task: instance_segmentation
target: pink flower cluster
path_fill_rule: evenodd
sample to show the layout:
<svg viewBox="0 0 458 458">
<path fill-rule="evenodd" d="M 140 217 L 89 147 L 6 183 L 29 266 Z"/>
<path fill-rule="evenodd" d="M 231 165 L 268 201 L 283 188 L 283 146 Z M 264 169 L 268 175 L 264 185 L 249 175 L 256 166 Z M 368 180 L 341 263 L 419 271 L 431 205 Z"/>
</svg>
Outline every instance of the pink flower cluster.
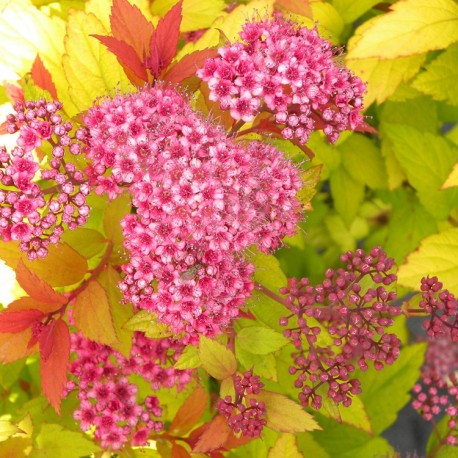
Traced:
<svg viewBox="0 0 458 458">
<path fill-rule="evenodd" d="M 458 302 L 453 294 L 447 290 L 443 290 L 443 284 L 435 277 L 421 279 L 422 298 L 419 304 L 420 308 L 430 315 L 422 324 L 427 333 L 428 339 L 428 345 L 425 357 L 425 361 L 421 371 L 420 383 L 416 384 L 413 389 L 415 398 L 412 404 L 415 409 L 419 411 L 426 420 L 431 421 L 437 416 L 445 412 L 448 416 L 448 425 L 449 429 L 447 443 L 453 445 L 457 443 L 458 437 L 458 332 Z"/>
<path fill-rule="evenodd" d="M 20 132 L 15 146 L 9 154 L 4 146 L 0 147 L 0 183 L 12 189 L 0 191 L 0 235 L 4 241 L 14 240 L 19 241 L 21 250 L 26 251 L 30 260 L 47 256 L 47 248 L 50 243 L 55 244 L 59 242 L 65 227 L 73 230 L 86 223 L 90 209 L 85 200 L 90 191 L 85 175 L 79 170 L 73 157 L 81 154 L 85 132 L 78 130 L 74 133 L 72 123 L 63 121 L 59 111 L 63 106 L 58 102 L 48 102 L 41 100 L 15 104 L 16 115 L 10 114 L 7 119 L 7 129 L 9 133 Z M 49 148 L 48 167 L 40 170 L 40 165 L 33 153 L 34 149 L 41 146 L 46 153 Z M 36 182 L 40 179 L 45 182 L 43 191 Z"/>
<path fill-rule="evenodd" d="M 244 43 L 238 42 L 219 49 L 219 57 L 207 59 L 204 67 L 197 72 L 198 76 L 209 85 L 210 99 L 219 102 L 221 109 L 229 110 L 234 119 L 250 123 L 260 112 L 269 112 L 273 114 L 277 123 L 283 125 L 282 134 L 286 139 L 295 139 L 300 143 L 306 143 L 312 131 L 322 129 L 330 142 L 336 141 L 340 132 L 349 129 L 354 130 L 364 120 L 360 112 L 363 106 L 362 96 L 365 90 L 365 84 L 340 63 L 336 61 L 336 54 L 331 43 L 321 38 L 316 29 L 311 30 L 284 19 L 278 19 L 259 22 L 246 23 L 240 35 Z"/>
<path fill-rule="evenodd" d="M 280 325 L 287 327 L 283 334 L 290 339 L 298 351 L 293 354 L 294 364 L 290 367 L 289 373 L 296 376 L 295 387 L 302 389 L 299 398 L 304 407 L 310 405 L 318 410 L 322 404 L 322 398 L 316 391 L 324 384 L 328 386 L 328 395 L 334 402 L 349 406 L 352 400 L 352 396 L 361 392 L 360 381 L 349 378 L 356 368 L 352 363 L 355 359 L 362 370 L 367 370 L 369 360 L 379 370 L 395 361 L 399 354 L 400 340 L 393 334 L 388 334 L 385 329 L 393 325 L 393 318 L 401 313 L 401 308 L 392 304 L 396 297 L 395 292 L 388 292 L 384 286 L 392 284 L 397 277 L 389 272 L 394 265 L 393 259 L 387 257 L 380 247 L 376 247 L 367 255 L 361 249 L 341 255 L 341 260 L 347 267 L 336 270 L 327 269 L 323 283 L 313 286 L 306 277 L 299 281 L 293 278 L 280 293 L 287 295 L 286 304 L 291 313 L 280 320 Z M 333 340 L 333 344 L 325 346 L 317 343 L 317 337 L 322 331 L 323 326 Z M 374 287 L 366 287 L 369 279 Z M 313 321 L 318 322 L 322 327 L 310 323 Z"/>
<path fill-rule="evenodd" d="M 122 221 L 125 246 L 130 254 L 130 262 L 123 267 L 126 276 L 120 286 L 125 298 L 139 308 L 155 312 L 160 321 L 169 324 L 175 333 L 185 332 L 187 341 L 197 340 L 197 333 L 211 336 L 217 333 L 235 317 L 254 287 L 250 279 L 254 268 L 244 258 L 242 251 L 251 245 L 257 245 L 263 252 L 270 252 L 279 246 L 284 236 L 293 234 L 302 212 L 296 195 L 302 184 L 297 170 L 275 147 L 256 142 L 241 146 L 228 139 L 223 129 L 215 126 L 192 110 L 184 96 L 172 89 L 157 86 L 129 95 L 116 97 L 90 109 L 85 119 L 90 139 L 86 154 L 93 162 L 89 175 L 99 191 L 114 196 L 127 187 L 131 194 L 135 213 L 126 215 Z"/>
<path fill-rule="evenodd" d="M 85 431 L 93 427 L 96 440 L 101 442 L 102 447 L 117 451 L 129 442 L 133 445 L 145 445 L 151 432 L 156 432 L 163 428 L 162 422 L 157 420 L 162 414 L 157 397 L 152 395 L 140 400 L 138 394 L 138 386 L 128 381 L 129 374 L 138 374 L 150 383 L 154 391 L 164 387 L 170 388 L 176 386 L 181 390 L 191 379 L 190 371 L 180 371 L 166 365 L 170 359 L 177 360 L 183 349 L 182 345 L 170 339 L 161 339 L 155 340 L 147 338 L 142 333 L 135 333 L 130 359 L 126 358 L 109 347 L 84 338 L 79 334 L 72 334 L 72 351 L 77 354 L 70 366 L 70 372 L 77 381 L 68 381 L 67 394 L 76 389 L 80 406 L 74 413 L 74 418 L 80 422 L 81 429 Z"/>
<path fill-rule="evenodd" d="M 262 431 L 263 427 L 267 422 L 265 418 L 266 412 L 265 406 L 263 402 L 259 402 L 254 396 L 258 394 L 264 385 L 260 380 L 259 376 L 254 376 L 252 371 L 246 371 L 243 376 L 237 375 L 234 380 L 235 396 L 234 401 L 230 395 L 218 400 L 216 408 L 223 416 L 227 418 L 230 428 L 236 433 L 241 433 L 246 436 L 255 437 L 259 437 Z"/>
</svg>

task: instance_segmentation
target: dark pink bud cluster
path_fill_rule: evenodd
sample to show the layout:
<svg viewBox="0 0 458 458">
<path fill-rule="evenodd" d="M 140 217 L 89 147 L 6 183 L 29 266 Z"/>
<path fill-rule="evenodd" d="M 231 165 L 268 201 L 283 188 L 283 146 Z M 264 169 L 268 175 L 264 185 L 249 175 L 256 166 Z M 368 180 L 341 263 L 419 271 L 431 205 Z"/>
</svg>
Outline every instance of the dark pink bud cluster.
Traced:
<svg viewBox="0 0 458 458">
<path fill-rule="evenodd" d="M 434 420 L 436 417 L 445 413 L 448 417 L 448 425 L 449 429 L 446 440 L 448 444 L 453 445 L 457 444 L 458 434 L 458 346 L 445 337 L 432 339 L 428 342 L 428 346 L 425 357 L 425 361 L 421 373 L 420 382 L 413 387 L 414 399 L 411 405 L 428 421 Z"/>
<path fill-rule="evenodd" d="M 296 376 L 295 387 L 301 389 L 299 399 L 304 406 L 310 405 L 318 410 L 322 404 L 322 385 L 327 386 L 326 395 L 335 402 L 347 406 L 351 404 L 352 396 L 361 392 L 359 380 L 350 377 L 355 370 L 354 360 L 362 370 L 368 369 L 368 362 L 372 362 L 375 368 L 379 370 L 395 361 L 399 354 L 400 340 L 393 334 L 386 333 L 386 329 L 394 324 L 393 318 L 401 313 L 401 308 L 393 305 L 396 295 L 385 288 L 396 280 L 396 276 L 388 272 L 394 267 L 394 261 L 386 255 L 378 246 L 367 255 L 361 249 L 341 255 L 341 261 L 347 265 L 337 270 L 328 269 L 325 274 L 325 280 L 314 287 L 307 278 L 301 280 L 291 279 L 281 293 L 287 295 L 285 302 L 291 313 L 280 320 L 280 325 L 288 327 L 283 334 L 290 339 L 297 349 L 293 356 L 294 363 L 288 371 Z M 324 345 L 318 341 L 318 335 L 325 331 L 332 340 L 332 344 Z"/>
<path fill-rule="evenodd" d="M 311 30 L 281 18 L 259 22 L 246 23 L 240 35 L 244 43 L 237 42 L 219 49 L 219 57 L 207 59 L 204 68 L 198 70 L 197 75 L 208 84 L 210 91 L 210 99 L 219 102 L 221 109 L 229 110 L 234 119 L 250 123 L 258 113 L 267 111 L 273 114 L 277 123 L 283 125 L 282 134 L 287 139 L 295 139 L 301 143 L 306 143 L 312 131 L 322 129 L 330 142 L 336 141 L 340 132 L 349 129 L 353 130 L 364 120 L 360 112 L 363 106 L 362 96 L 365 90 L 365 84 L 337 61 L 336 52 L 331 43 L 321 38 L 316 29 Z"/>
<path fill-rule="evenodd" d="M 81 429 L 85 431 L 93 427 L 95 439 L 101 443 L 102 447 L 117 451 L 129 442 L 132 446 L 145 445 L 151 433 L 163 429 L 163 423 L 157 419 L 163 414 L 157 397 L 152 395 L 139 400 L 137 385 L 130 383 L 128 377 L 132 374 L 140 375 L 151 383 L 153 389 L 176 386 L 180 389 L 191 380 L 190 371 L 180 371 L 166 365 L 168 361 L 177 359 L 182 351 L 183 345 L 169 339 L 161 339 L 155 340 L 147 338 L 142 333 L 135 333 L 130 359 L 126 358 L 108 346 L 97 343 L 84 338 L 79 334 L 72 334 L 72 352 L 77 354 L 70 366 L 70 373 L 76 378 L 68 382 L 67 393 L 76 390 L 81 405 L 74 413 L 74 418 L 80 422 Z"/>
<path fill-rule="evenodd" d="M 458 342 L 458 302 L 454 295 L 447 290 L 442 290 L 443 285 L 436 276 L 431 278 L 422 278 L 421 283 L 422 299 L 418 305 L 427 313 L 430 314 L 430 318 L 424 321 L 423 326 L 427 333 L 428 337 L 432 338 L 444 338 L 452 342 Z"/>
<path fill-rule="evenodd" d="M 260 436 L 263 427 L 266 423 L 265 415 L 266 411 L 264 403 L 258 401 L 253 395 L 259 394 L 262 387 L 264 386 L 259 377 L 253 375 L 252 371 L 246 371 L 242 377 L 238 375 L 234 377 L 235 400 L 229 395 L 223 399 L 219 399 L 215 408 L 227 419 L 230 427 L 235 433 L 241 433 L 246 436 L 255 437 Z"/>
<path fill-rule="evenodd" d="M 237 314 L 254 287 L 250 279 L 254 268 L 245 259 L 242 251 L 255 243 L 263 252 L 270 252 L 279 246 L 284 236 L 293 234 L 303 211 L 296 195 L 302 184 L 297 170 L 275 147 L 257 142 L 239 146 L 229 139 L 223 129 L 215 126 L 193 111 L 183 95 L 174 90 L 157 86 L 128 95 L 116 97 L 90 109 L 85 121 L 90 135 L 90 143 L 86 153 L 93 163 L 90 174 L 99 191 L 114 196 L 125 188 L 131 193 L 135 214 L 126 215 L 122 222 L 125 245 L 130 254 L 130 262 L 123 267 L 126 276 L 120 286 L 125 298 L 139 308 L 155 312 L 160 321 L 169 324 L 176 333 L 185 331 L 187 341 L 195 340 L 198 333 L 210 336 L 220 332 Z"/>
<path fill-rule="evenodd" d="M 85 175 L 79 170 L 74 157 L 79 155 L 84 144 L 85 136 L 83 130 L 74 132 L 72 122 L 64 122 L 59 112 L 62 107 L 61 102 L 49 102 L 41 100 L 15 104 L 16 114 L 9 115 L 7 119 L 7 131 L 12 134 L 18 132 L 17 145 L 8 153 L 5 147 L 0 147 L 0 183 L 10 189 L 0 189 L 0 234 L 4 241 L 14 240 L 19 241 L 21 250 L 26 251 L 30 260 L 46 256 L 48 246 L 59 242 L 65 226 L 73 230 L 86 223 L 90 209 L 85 200 L 90 191 Z M 41 147 L 44 153 L 49 153 L 45 168 L 41 168 L 40 163 L 34 155 L 34 149 Z M 38 185 L 38 180 L 42 180 L 42 184 Z"/>
</svg>

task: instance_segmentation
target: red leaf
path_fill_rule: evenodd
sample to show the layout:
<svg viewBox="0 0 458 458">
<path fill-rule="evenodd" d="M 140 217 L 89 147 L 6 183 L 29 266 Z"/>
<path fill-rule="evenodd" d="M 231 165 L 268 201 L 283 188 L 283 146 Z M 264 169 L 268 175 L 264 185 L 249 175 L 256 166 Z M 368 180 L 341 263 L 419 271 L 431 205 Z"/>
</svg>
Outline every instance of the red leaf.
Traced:
<svg viewBox="0 0 458 458">
<path fill-rule="evenodd" d="M 40 358 L 40 372 L 43 392 L 57 413 L 60 414 L 60 407 L 64 388 L 66 384 L 67 380 L 66 374 L 69 361 L 70 351 L 70 334 L 66 323 L 61 318 L 55 322 L 52 331 L 52 350 L 48 359 Z"/>
<path fill-rule="evenodd" d="M 375 134 L 379 134 L 379 131 L 365 122 L 363 121 L 362 123 L 358 125 L 355 129 L 356 132 L 367 132 Z"/>
<path fill-rule="evenodd" d="M 214 57 L 218 54 L 216 49 L 206 49 L 202 50 L 196 51 L 183 57 L 179 62 L 175 64 L 168 70 L 163 79 L 167 82 L 175 83 L 179 83 L 187 78 L 196 74 L 196 70 L 203 66 L 206 58 Z"/>
<path fill-rule="evenodd" d="M 4 83 L 3 86 L 6 92 L 7 97 L 8 97 L 12 104 L 13 104 L 18 102 L 23 103 L 25 102 L 23 89 L 19 87 L 9 83 Z"/>
<path fill-rule="evenodd" d="M 149 22 L 137 6 L 132 5 L 126 0 L 113 0 L 113 4 L 110 17 L 111 29 L 112 34 L 116 39 L 124 42 L 131 46 L 135 51 L 138 56 L 141 60 L 148 50 L 151 37 L 155 31 L 153 24 Z"/>
<path fill-rule="evenodd" d="M 8 134 L 8 130 L 7 129 L 8 124 L 6 121 L 0 124 L 0 135 L 3 135 Z"/>
<path fill-rule="evenodd" d="M 52 351 L 53 346 L 54 342 L 54 328 L 57 321 L 51 321 L 51 323 L 45 326 L 42 330 L 37 339 L 33 337 L 29 343 L 29 347 L 37 341 L 38 339 L 40 352 L 40 356 L 43 361 L 47 361 Z"/>
<path fill-rule="evenodd" d="M 183 0 L 180 0 L 177 4 L 172 7 L 163 18 L 160 19 L 156 29 L 151 37 L 150 44 L 150 56 L 148 69 L 149 67 L 154 76 L 158 76 L 170 63 L 176 54 L 179 37 L 181 20 L 182 20 L 182 6 Z"/>
<path fill-rule="evenodd" d="M 33 323 L 41 320 L 44 316 L 43 312 L 39 310 L 33 309 L 25 310 L 21 311 L 17 311 L 6 309 L 0 313 L 0 333 L 18 333 L 30 327 Z"/>
<path fill-rule="evenodd" d="M 31 74 L 32 78 L 36 85 L 45 90 L 49 92 L 51 96 L 55 99 L 57 99 L 57 93 L 56 88 L 52 79 L 51 75 L 44 65 L 38 53 L 32 65 Z"/>
<path fill-rule="evenodd" d="M 115 54 L 124 69 L 130 69 L 137 77 L 146 82 L 148 79 L 146 70 L 143 65 L 134 48 L 125 42 L 113 37 L 97 35 L 93 34 L 92 36 L 99 40 L 102 44 L 106 46 L 109 51 Z M 136 82 L 132 83 L 136 85 Z"/>
<path fill-rule="evenodd" d="M 204 389 L 201 386 L 197 386 L 193 392 L 186 400 L 179 409 L 170 426 L 168 432 L 177 436 L 184 436 L 199 420 L 203 414 L 206 408 L 208 400 L 208 395 Z"/>
<path fill-rule="evenodd" d="M 174 443 L 172 447 L 172 449 L 171 458 L 191 458 L 191 456 L 189 452 L 182 446 L 176 443 Z"/>
<path fill-rule="evenodd" d="M 17 280 L 21 287 L 33 298 L 40 302 L 56 304 L 60 305 L 66 303 L 67 299 L 65 296 L 55 291 L 51 286 L 28 269 L 21 258 L 17 264 L 16 275 Z"/>
<path fill-rule="evenodd" d="M 210 422 L 204 432 L 200 436 L 197 442 L 193 448 L 193 453 L 206 453 L 215 450 L 219 449 L 227 440 L 230 434 L 230 430 L 228 426 L 227 421 L 222 415 L 218 415 Z"/>
</svg>

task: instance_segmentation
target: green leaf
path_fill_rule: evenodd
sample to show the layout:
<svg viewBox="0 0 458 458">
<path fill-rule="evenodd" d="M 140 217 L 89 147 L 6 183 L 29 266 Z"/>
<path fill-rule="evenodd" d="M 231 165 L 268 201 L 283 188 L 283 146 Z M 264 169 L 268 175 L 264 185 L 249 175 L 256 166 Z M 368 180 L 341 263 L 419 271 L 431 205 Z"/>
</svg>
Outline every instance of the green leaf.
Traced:
<svg viewBox="0 0 458 458">
<path fill-rule="evenodd" d="M 356 180 L 372 189 L 386 189 L 387 185 L 387 176 L 384 161 L 379 150 L 372 140 L 358 134 L 353 134 L 346 139 L 343 143 L 339 144 L 338 150 L 342 152 L 342 162 L 347 172 Z"/>
<path fill-rule="evenodd" d="M 410 390 L 418 379 L 421 367 L 423 363 L 425 350 L 425 344 L 414 344 L 402 349 L 399 358 L 391 365 L 386 367 L 381 371 L 377 371 L 373 370 L 364 372 L 358 371 L 357 378 L 361 381 L 362 387 L 362 393 L 360 396 L 364 404 L 372 424 L 374 434 L 378 435 L 392 424 L 396 420 L 398 413 L 411 399 Z"/>
<path fill-rule="evenodd" d="M 237 359 L 242 365 L 245 369 L 249 370 L 253 369 L 256 374 L 260 376 L 270 380 L 277 381 L 277 361 L 273 354 L 265 355 L 259 355 L 251 353 L 242 349 L 236 339 L 235 348 L 235 352 Z"/>
<path fill-rule="evenodd" d="M 54 424 L 43 424 L 40 431 L 35 439 L 36 446 L 29 456 L 32 458 L 77 458 L 97 452 L 101 450 L 91 439 L 80 433 L 64 430 L 60 425 Z"/>
<path fill-rule="evenodd" d="M 417 191 L 420 202 L 438 220 L 448 218 L 451 209 L 458 204 L 458 190 L 454 189 L 441 190 L 440 188 L 450 172 L 456 160 L 458 149 L 446 141 L 443 137 L 420 131 L 409 126 L 393 125 L 386 125 L 385 133 L 392 143 L 396 157 L 401 165 L 408 178 L 410 183 Z"/>
<path fill-rule="evenodd" d="M 99 232 L 92 229 L 88 229 L 83 227 L 73 231 L 65 231 L 62 236 L 62 240 L 87 259 L 89 259 L 98 254 L 106 244 L 105 237 Z"/>
<path fill-rule="evenodd" d="M 427 66 L 425 71 L 421 73 L 415 80 L 412 85 L 416 89 L 424 93 L 432 96 L 436 100 L 443 100 L 452 105 L 458 105 L 458 90 L 456 82 L 458 77 L 458 44 L 454 44 L 447 49 L 438 57 Z"/>
<path fill-rule="evenodd" d="M 181 370 L 188 369 L 192 369 L 197 368 L 201 366 L 201 362 L 199 354 L 198 348 L 192 345 L 188 345 L 175 363 L 174 367 Z"/>
<path fill-rule="evenodd" d="M 266 411 L 267 426 L 272 429 L 279 432 L 293 433 L 317 430 L 321 429 L 312 415 L 307 412 L 298 404 L 287 397 L 281 394 L 263 390 L 255 397 L 260 401 L 265 403 Z"/>
<path fill-rule="evenodd" d="M 354 180 L 346 170 L 342 166 L 332 172 L 330 178 L 331 193 L 334 201 L 334 207 L 345 223 L 348 228 L 354 220 L 364 198 L 364 185 Z"/>
<path fill-rule="evenodd" d="M 263 323 L 272 328 L 276 329 L 280 329 L 279 324 L 279 319 L 288 313 L 286 308 L 278 302 L 267 296 L 258 290 L 253 290 L 251 298 L 249 298 L 246 305 L 259 322 Z M 286 282 L 282 285 L 285 286 Z"/>
<path fill-rule="evenodd" d="M 249 260 L 256 268 L 254 275 L 255 280 L 273 291 L 277 291 L 282 287 L 286 285 L 287 281 L 286 277 L 281 269 L 279 261 L 272 255 L 267 255 L 254 248 L 250 248 L 249 256 Z"/>
<path fill-rule="evenodd" d="M 130 85 L 126 76 L 115 56 L 111 53 L 97 40 L 89 35 L 95 34 L 106 35 L 107 31 L 99 20 L 92 14 L 87 14 L 82 11 L 73 10 L 69 13 L 65 43 L 65 53 L 63 57 L 63 66 L 68 82 L 68 94 L 76 109 L 69 112 L 70 117 L 89 108 L 97 97 L 110 95 L 115 88 L 122 90 L 128 89 Z"/>
<path fill-rule="evenodd" d="M 237 362 L 233 353 L 223 345 L 216 341 L 208 338 L 204 336 L 200 336 L 199 351 L 200 360 L 204 369 L 213 377 L 217 379 L 222 380 L 230 376 L 236 372 L 237 368 Z"/>
<path fill-rule="evenodd" d="M 344 22 L 338 10 L 334 6 L 329 3 L 321 2 L 311 2 L 310 5 L 312 9 L 314 21 L 318 22 L 321 35 L 325 35 L 327 39 L 334 43 L 339 43 L 341 35 L 344 29 Z"/>
<path fill-rule="evenodd" d="M 356 1 L 352 0 L 332 0 L 332 3 L 339 12 L 342 18 L 347 25 L 352 23 L 379 2 L 379 0 L 360 0 Z"/>
<path fill-rule="evenodd" d="M 456 446 L 451 446 L 441 443 L 441 439 L 445 438 L 446 436 L 450 434 L 450 427 L 448 426 L 448 422 L 451 418 L 446 414 L 437 424 L 433 431 L 430 435 L 427 444 L 426 448 L 427 456 L 433 456 L 436 458 L 456 458 Z"/>
<path fill-rule="evenodd" d="M 129 330 L 134 331 L 139 331 L 145 333 L 146 336 L 152 338 L 162 338 L 170 336 L 172 333 L 167 325 L 163 323 L 157 321 L 154 315 L 146 310 L 140 310 L 131 318 L 125 323 L 124 327 Z"/>
<path fill-rule="evenodd" d="M 322 168 L 322 164 L 310 167 L 301 173 L 302 186 L 298 193 L 298 198 L 302 205 L 305 210 L 311 210 L 311 202 L 317 191 L 316 187 L 320 180 L 321 172 Z"/>
<path fill-rule="evenodd" d="M 271 329 L 258 326 L 253 326 L 242 329 L 237 333 L 236 340 L 242 349 L 253 354 L 266 355 L 275 352 L 289 342 L 283 335 Z"/>
<path fill-rule="evenodd" d="M 396 2 L 391 7 L 391 11 L 386 14 L 378 16 L 367 22 L 357 29 L 355 34 L 359 39 L 353 49 L 349 51 L 348 58 L 352 59 L 374 57 L 385 59 L 391 59 L 402 56 L 409 56 L 437 49 L 443 49 L 458 40 L 458 5 L 452 0 L 436 0 L 432 2 L 428 0 L 406 0 L 401 2 Z"/>
<path fill-rule="evenodd" d="M 407 261 L 399 269 L 397 274 L 399 284 L 419 291 L 421 278 L 427 276 L 437 276 L 444 286 L 455 294 L 458 294 L 458 228 L 453 228 L 428 237 L 422 241 L 419 249 L 408 256 Z"/>
<path fill-rule="evenodd" d="M 286 433 L 282 433 L 273 447 L 270 450 L 267 458 L 300 458 L 305 456 L 299 451 L 297 444 L 296 437 L 292 434 Z"/>
</svg>

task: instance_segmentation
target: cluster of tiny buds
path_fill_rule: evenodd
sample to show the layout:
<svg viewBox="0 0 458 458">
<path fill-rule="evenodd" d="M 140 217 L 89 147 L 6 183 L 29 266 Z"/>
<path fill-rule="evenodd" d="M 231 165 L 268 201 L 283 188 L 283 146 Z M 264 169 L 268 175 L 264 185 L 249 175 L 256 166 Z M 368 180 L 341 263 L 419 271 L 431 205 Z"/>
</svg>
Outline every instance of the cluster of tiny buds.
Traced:
<svg viewBox="0 0 458 458">
<path fill-rule="evenodd" d="M 393 305 L 397 294 L 384 288 L 396 281 L 396 276 L 390 272 L 395 262 L 384 253 L 380 247 L 376 247 L 367 255 L 361 249 L 343 254 L 340 259 L 346 266 L 337 270 L 327 269 L 323 283 L 312 286 L 307 278 L 301 280 L 290 279 L 287 286 L 279 291 L 286 296 L 284 303 L 290 311 L 289 315 L 280 319 L 280 325 L 288 328 L 283 333 L 289 338 L 298 351 L 292 354 L 294 363 L 289 369 L 289 373 L 296 376 L 295 386 L 300 389 L 299 399 L 304 406 L 310 405 L 318 410 L 322 405 L 321 386 L 328 386 L 327 396 L 337 403 L 347 406 L 351 404 L 352 396 L 361 392 L 360 382 L 350 376 L 355 371 L 354 360 L 361 370 L 366 370 L 370 361 L 377 370 L 393 363 L 399 355 L 400 340 L 393 334 L 386 333 L 386 329 L 393 325 L 395 316 L 401 314 L 401 308 Z M 323 346 L 318 343 L 318 335 L 326 331 L 332 340 L 332 344 Z"/>
<path fill-rule="evenodd" d="M 258 113 L 270 112 L 276 123 L 282 125 L 282 134 L 284 138 L 293 139 L 305 144 L 313 130 L 322 130 L 330 142 L 336 141 L 342 131 L 349 129 L 354 130 L 364 120 L 360 112 L 363 106 L 362 95 L 365 90 L 365 83 L 336 61 L 336 53 L 331 43 L 321 38 L 316 29 L 301 27 L 285 19 L 278 17 L 272 20 L 246 23 L 240 35 L 244 43 L 238 42 L 218 50 L 219 57 L 207 59 L 203 68 L 197 71 L 197 75 L 208 84 L 210 91 L 210 99 L 219 102 L 221 109 L 228 110 L 233 118 L 245 122 L 251 122 Z"/>
<path fill-rule="evenodd" d="M 445 338 L 452 342 L 458 342 L 458 302 L 454 295 L 447 290 L 443 290 L 443 285 L 436 276 L 431 278 L 422 278 L 421 283 L 422 298 L 419 304 L 420 308 L 430 315 L 429 319 L 424 321 L 423 326 L 427 333 L 428 337 L 433 338 Z"/>
<path fill-rule="evenodd" d="M 30 260 L 46 256 L 48 246 L 59 242 L 65 227 L 73 230 L 86 223 L 90 209 L 85 200 L 90 191 L 85 175 L 81 172 L 75 157 L 81 154 L 86 138 L 85 129 L 74 130 L 72 123 L 64 121 L 59 113 L 62 107 L 60 102 L 50 102 L 42 100 L 16 103 L 14 107 L 16 113 L 7 116 L 7 131 L 11 134 L 18 133 L 15 146 L 9 153 L 4 146 L 0 146 L 0 184 L 12 189 L 0 190 L 0 232 L 2 239 L 19 241 L 21 250 L 26 251 Z M 47 165 L 43 169 L 37 157 L 36 148 L 41 148 L 41 154 L 48 155 Z M 37 180 L 42 180 L 44 189 L 39 186 Z"/>
<path fill-rule="evenodd" d="M 94 428 L 94 437 L 105 449 L 120 450 L 127 442 L 134 446 L 145 446 L 151 433 L 160 431 L 164 425 L 157 419 L 163 415 L 158 398 L 152 395 L 139 399 L 138 386 L 127 379 L 132 374 L 137 374 L 150 383 L 153 391 L 164 387 L 169 388 L 176 386 L 179 390 L 191 380 L 190 371 L 180 371 L 173 368 L 168 363 L 177 359 L 182 351 L 183 345 L 169 339 L 150 339 L 139 333 L 135 333 L 130 358 L 126 358 L 110 347 L 86 339 L 80 334 L 71 334 L 72 350 L 76 355 L 70 366 L 70 372 L 74 378 L 67 383 L 66 394 L 76 390 L 80 405 L 74 413 L 74 418 L 80 422 L 80 426 L 83 431 Z"/>
<path fill-rule="evenodd" d="M 265 406 L 263 402 L 259 402 L 254 396 L 258 394 L 264 385 L 258 376 L 254 376 L 252 371 L 246 371 L 243 376 L 237 375 L 234 378 L 235 397 L 234 401 L 230 395 L 225 396 L 224 399 L 219 399 L 216 405 L 216 409 L 226 418 L 231 429 L 236 433 L 241 433 L 245 436 L 255 437 L 259 437 L 266 422 L 265 416 L 266 412 Z"/>
</svg>

